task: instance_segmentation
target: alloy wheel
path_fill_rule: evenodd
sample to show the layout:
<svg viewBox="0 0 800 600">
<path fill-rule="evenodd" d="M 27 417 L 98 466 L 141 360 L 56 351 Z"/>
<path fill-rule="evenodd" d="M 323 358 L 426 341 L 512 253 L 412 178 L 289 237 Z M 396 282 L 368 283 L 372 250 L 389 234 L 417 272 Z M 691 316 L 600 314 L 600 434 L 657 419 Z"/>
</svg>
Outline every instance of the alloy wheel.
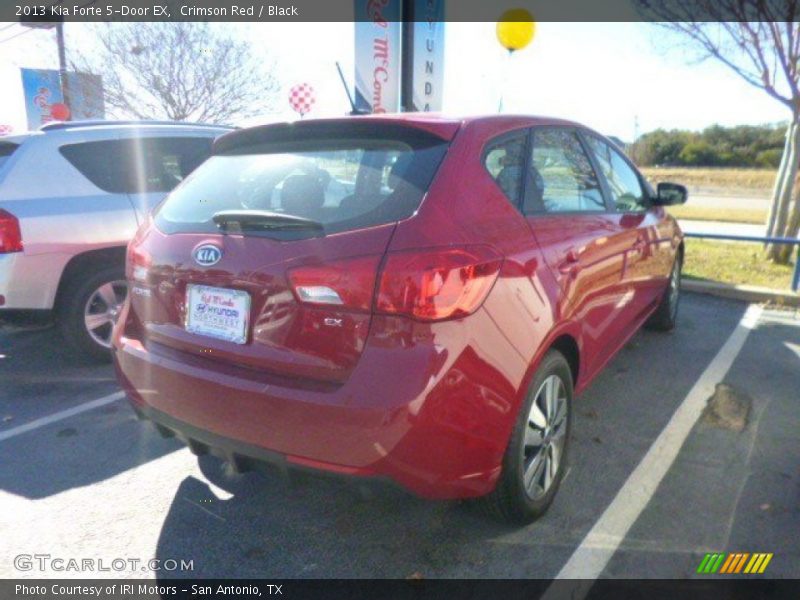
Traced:
<svg viewBox="0 0 800 600">
<path fill-rule="evenodd" d="M 677 313 L 677 308 L 679 299 L 680 285 L 680 277 L 681 273 L 680 262 L 676 261 L 670 276 L 669 289 L 669 306 L 670 316 L 674 319 Z"/>
<path fill-rule="evenodd" d="M 123 280 L 115 280 L 103 284 L 90 295 L 84 310 L 84 323 L 87 331 L 94 342 L 103 347 L 110 348 L 113 328 L 118 318 L 127 294 L 127 282 Z"/>
<path fill-rule="evenodd" d="M 566 389 L 562 380 L 558 375 L 553 374 L 547 377 L 538 390 L 533 400 L 526 425 L 523 446 L 523 479 L 526 492 L 531 499 L 537 500 L 544 496 L 552 485 L 561 466 L 566 440 L 567 422 L 569 417 Z"/>
</svg>

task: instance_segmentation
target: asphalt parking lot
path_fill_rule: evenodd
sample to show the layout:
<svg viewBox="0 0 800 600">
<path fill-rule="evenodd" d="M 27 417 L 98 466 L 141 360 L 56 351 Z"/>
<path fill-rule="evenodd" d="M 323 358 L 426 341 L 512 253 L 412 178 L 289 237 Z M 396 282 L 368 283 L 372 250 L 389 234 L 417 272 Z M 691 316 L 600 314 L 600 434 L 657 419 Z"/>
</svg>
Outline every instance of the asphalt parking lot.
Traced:
<svg viewBox="0 0 800 600">
<path fill-rule="evenodd" d="M 573 576 L 690 578 L 706 552 L 774 552 L 765 577 L 798 577 L 800 562 L 800 313 L 763 310 L 725 371 L 708 367 L 726 349 L 749 307 L 743 304 L 688 294 L 683 297 L 678 330 L 671 335 L 640 331 L 577 402 L 569 471 L 553 507 L 541 521 L 517 530 L 485 519 L 467 503 L 424 501 L 396 490 L 379 488 L 366 492 L 340 481 L 306 476 L 287 478 L 258 474 L 233 475 L 217 458 L 198 459 L 176 441 L 162 439 L 150 424 L 139 422 L 119 394 L 111 366 L 81 366 L 65 356 L 52 329 L 0 331 L 0 577 L 333 577 L 553 577 L 595 551 L 605 556 L 596 571 L 567 571 Z M 646 466 L 661 442 L 675 443 L 663 435 L 703 374 L 721 373 L 726 393 L 746 408 L 742 431 L 725 416 L 705 411 L 676 447 L 674 461 L 652 490 L 638 484 L 652 474 Z M 20 554 L 47 554 L 57 558 L 192 560 L 192 571 L 77 573 L 45 570 L 18 571 L 13 558 Z"/>
</svg>

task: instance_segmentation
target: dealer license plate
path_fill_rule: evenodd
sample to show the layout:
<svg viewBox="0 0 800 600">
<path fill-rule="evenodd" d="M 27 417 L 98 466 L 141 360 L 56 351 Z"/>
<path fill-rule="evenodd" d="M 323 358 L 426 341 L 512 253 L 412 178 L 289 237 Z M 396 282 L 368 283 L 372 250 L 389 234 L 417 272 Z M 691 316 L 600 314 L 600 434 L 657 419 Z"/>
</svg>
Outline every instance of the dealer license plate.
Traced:
<svg viewBox="0 0 800 600">
<path fill-rule="evenodd" d="M 186 315 L 185 330 L 197 334 L 224 340 L 239 344 L 246 344 L 250 307 L 250 295 L 245 291 L 191 284 L 187 286 Z"/>
</svg>

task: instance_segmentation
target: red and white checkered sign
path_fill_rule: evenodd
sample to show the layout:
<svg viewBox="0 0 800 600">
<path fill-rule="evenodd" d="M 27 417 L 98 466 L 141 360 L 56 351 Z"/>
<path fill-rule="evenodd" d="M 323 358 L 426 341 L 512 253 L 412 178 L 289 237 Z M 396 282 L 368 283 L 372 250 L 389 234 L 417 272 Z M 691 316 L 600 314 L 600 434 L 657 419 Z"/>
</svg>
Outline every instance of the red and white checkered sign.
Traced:
<svg viewBox="0 0 800 600">
<path fill-rule="evenodd" d="M 289 96 L 289 101 L 292 108 L 302 116 L 309 113 L 316 101 L 315 91 L 311 84 L 303 83 L 292 87 Z"/>
</svg>

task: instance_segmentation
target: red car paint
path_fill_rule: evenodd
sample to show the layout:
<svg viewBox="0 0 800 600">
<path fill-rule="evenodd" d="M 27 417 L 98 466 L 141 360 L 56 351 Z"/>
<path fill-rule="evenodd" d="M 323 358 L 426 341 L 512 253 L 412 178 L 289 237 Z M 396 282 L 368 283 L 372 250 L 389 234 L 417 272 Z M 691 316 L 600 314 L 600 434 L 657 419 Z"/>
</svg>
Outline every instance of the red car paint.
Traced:
<svg viewBox="0 0 800 600">
<path fill-rule="evenodd" d="M 483 153 L 489 142 L 509 132 L 539 127 L 560 127 L 588 131 L 578 124 L 545 118 L 500 116 L 456 120 L 427 115 L 355 117 L 377 125 L 389 123 L 418 128 L 450 142 L 449 149 L 415 215 L 397 222 L 305 240 L 283 241 L 228 234 L 188 233 L 164 234 L 152 222 L 142 227 L 129 248 L 129 275 L 136 265 L 147 266 L 146 281 L 135 280 L 114 335 L 116 373 L 134 406 L 157 421 L 165 415 L 174 422 L 248 447 L 270 451 L 290 464 L 357 476 L 384 476 L 427 498 L 476 497 L 491 492 L 499 475 L 506 446 L 529 382 L 543 354 L 555 344 L 572 360 L 578 394 L 657 307 L 683 237 L 675 221 L 659 206 L 642 213 L 547 214 L 524 217 L 502 192 L 483 164 Z M 427 249 L 482 247 L 498 271 L 481 304 L 471 313 L 433 322 L 356 301 L 357 310 L 302 305 L 291 291 L 293 270 L 314 278 L 313 266 L 357 259 L 376 270 L 401 256 Z M 248 342 L 242 345 L 189 333 L 182 327 L 186 285 L 190 282 L 246 290 L 252 297 Z M 192 250 L 205 242 L 220 246 L 224 259 L 210 268 L 193 263 Z M 238 136 L 268 136 L 270 125 Z M 325 327 L 326 319 L 340 320 L 341 326 Z M 382 285 L 376 272 L 376 296 Z"/>
</svg>

